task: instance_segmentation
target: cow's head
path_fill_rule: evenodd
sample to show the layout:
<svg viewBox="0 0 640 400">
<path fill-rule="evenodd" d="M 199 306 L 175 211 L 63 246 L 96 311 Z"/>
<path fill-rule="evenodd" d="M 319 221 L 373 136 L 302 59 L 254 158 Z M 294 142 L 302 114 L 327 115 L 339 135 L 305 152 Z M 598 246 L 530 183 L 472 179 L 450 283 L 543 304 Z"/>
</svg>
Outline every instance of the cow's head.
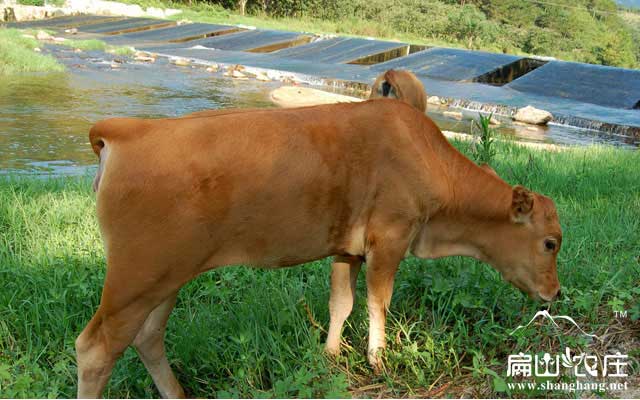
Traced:
<svg viewBox="0 0 640 400">
<path fill-rule="evenodd" d="M 506 280 L 534 298 L 549 301 L 555 300 L 560 292 L 560 285 L 558 280 L 556 259 L 562 243 L 562 233 L 556 208 L 552 200 L 545 196 L 532 192 L 521 186 L 514 186 L 512 192 L 512 199 L 509 212 L 509 222 L 500 224 L 496 222 L 494 239 L 497 245 L 483 249 L 487 262 L 494 266 Z"/>
<path fill-rule="evenodd" d="M 435 216 L 425 224 L 412 245 L 411 252 L 418 257 L 429 258 L 437 258 L 454 255 L 470 256 L 488 263 L 500 272 L 503 278 L 536 300 L 553 301 L 561 293 L 557 272 L 556 259 L 562 243 L 562 232 L 554 203 L 548 197 L 532 192 L 521 186 L 513 186 L 508 200 L 504 198 L 505 202 L 500 201 L 494 214 L 479 215 L 471 213 L 447 212 Z"/>
</svg>

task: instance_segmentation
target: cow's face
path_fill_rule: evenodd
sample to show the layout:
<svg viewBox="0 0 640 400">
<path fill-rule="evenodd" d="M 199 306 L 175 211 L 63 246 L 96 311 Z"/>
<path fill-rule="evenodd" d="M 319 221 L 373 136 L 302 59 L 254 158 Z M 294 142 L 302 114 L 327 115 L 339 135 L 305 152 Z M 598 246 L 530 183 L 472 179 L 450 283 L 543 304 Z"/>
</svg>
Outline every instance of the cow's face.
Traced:
<svg viewBox="0 0 640 400">
<path fill-rule="evenodd" d="M 533 298 L 548 301 L 554 300 L 560 294 L 560 288 L 557 272 L 556 259 L 562 243 L 562 233 L 556 209 L 552 200 L 542 195 L 534 193 L 520 186 L 514 186 L 513 191 L 509 223 L 496 226 L 495 233 L 496 247 L 489 245 L 482 249 L 487 261 L 500 271 L 505 279 L 529 295 Z"/>
</svg>

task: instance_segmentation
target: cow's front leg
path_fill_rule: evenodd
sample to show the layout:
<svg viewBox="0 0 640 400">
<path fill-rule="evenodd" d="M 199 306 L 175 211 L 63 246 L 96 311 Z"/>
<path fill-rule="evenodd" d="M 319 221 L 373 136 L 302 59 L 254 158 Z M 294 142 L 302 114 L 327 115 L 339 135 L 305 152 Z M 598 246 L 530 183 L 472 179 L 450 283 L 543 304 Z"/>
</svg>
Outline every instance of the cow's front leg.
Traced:
<svg viewBox="0 0 640 400">
<path fill-rule="evenodd" d="M 367 265 L 367 306 L 369 310 L 369 350 L 368 354 L 369 362 L 376 373 L 382 372 L 382 361 L 380 354 L 386 345 L 385 334 L 385 324 L 393 290 L 393 282 L 398 266 L 406 253 L 413 230 L 411 224 L 387 224 L 381 223 L 371 232 L 384 232 L 380 234 L 368 234 L 367 241 L 366 261 Z"/>
<path fill-rule="evenodd" d="M 386 347 L 385 330 L 386 314 L 390 304 L 393 290 L 394 277 L 404 253 L 404 249 L 401 251 L 373 251 L 367 258 L 367 271 L 366 275 L 367 283 L 367 302 L 370 322 L 369 333 L 368 356 L 369 362 L 377 374 L 382 371 L 383 365 L 380 353 Z"/>
<path fill-rule="evenodd" d="M 345 321 L 350 314 L 355 300 L 357 279 L 361 266 L 362 262 L 359 257 L 348 257 L 336 256 L 332 265 L 331 278 L 331 291 L 329 304 L 330 316 L 330 323 L 325 350 L 329 355 L 338 355 L 340 351 L 341 335 L 343 325 Z"/>
</svg>

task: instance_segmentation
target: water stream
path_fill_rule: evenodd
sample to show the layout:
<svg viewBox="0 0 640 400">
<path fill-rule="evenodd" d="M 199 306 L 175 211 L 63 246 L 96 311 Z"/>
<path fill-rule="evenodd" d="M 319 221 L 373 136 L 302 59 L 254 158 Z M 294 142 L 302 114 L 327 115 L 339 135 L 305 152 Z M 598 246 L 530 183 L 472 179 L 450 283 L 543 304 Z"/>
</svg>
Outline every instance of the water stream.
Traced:
<svg viewBox="0 0 640 400">
<path fill-rule="evenodd" d="M 17 75 L 4 79 L 0 89 L 0 174 L 38 174 L 71 175 L 84 174 L 95 166 L 96 159 L 89 146 L 87 135 L 90 127 L 97 120 L 116 116 L 147 117 L 177 116 L 198 110 L 231 107 L 274 107 L 268 98 L 269 92 L 281 84 L 277 82 L 261 82 L 254 80 L 235 80 L 197 68 L 175 66 L 162 59 L 153 64 L 135 63 L 129 59 L 96 52 L 75 52 L 71 49 L 57 47 L 47 49 L 69 68 L 66 73 Z M 564 127 L 554 127 L 533 130 L 506 123 L 499 129 L 501 133 L 520 137 L 529 140 L 570 144 L 586 144 L 604 141 L 599 136 Z M 440 110 L 428 113 L 443 129 L 469 133 L 471 118 L 477 117 L 477 112 L 466 111 L 462 121 L 447 117 Z"/>
</svg>

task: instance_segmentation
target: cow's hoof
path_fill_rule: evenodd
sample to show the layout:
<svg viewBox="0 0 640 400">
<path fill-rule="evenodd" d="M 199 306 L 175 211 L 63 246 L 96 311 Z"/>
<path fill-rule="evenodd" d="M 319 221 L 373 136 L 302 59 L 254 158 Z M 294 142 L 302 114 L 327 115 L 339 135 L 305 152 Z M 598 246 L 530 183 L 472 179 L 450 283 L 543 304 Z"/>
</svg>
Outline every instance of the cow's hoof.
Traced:
<svg viewBox="0 0 640 400">
<path fill-rule="evenodd" d="M 378 349 L 373 349 L 369 351 L 368 355 L 368 359 L 369 363 L 373 370 L 374 374 L 379 375 L 384 372 L 384 364 L 381 355 L 384 349 L 380 348 L 376 348 Z"/>
<path fill-rule="evenodd" d="M 329 345 L 325 346 L 324 351 L 327 356 L 335 358 L 336 357 L 340 354 L 340 346 L 327 346 Z"/>
</svg>

